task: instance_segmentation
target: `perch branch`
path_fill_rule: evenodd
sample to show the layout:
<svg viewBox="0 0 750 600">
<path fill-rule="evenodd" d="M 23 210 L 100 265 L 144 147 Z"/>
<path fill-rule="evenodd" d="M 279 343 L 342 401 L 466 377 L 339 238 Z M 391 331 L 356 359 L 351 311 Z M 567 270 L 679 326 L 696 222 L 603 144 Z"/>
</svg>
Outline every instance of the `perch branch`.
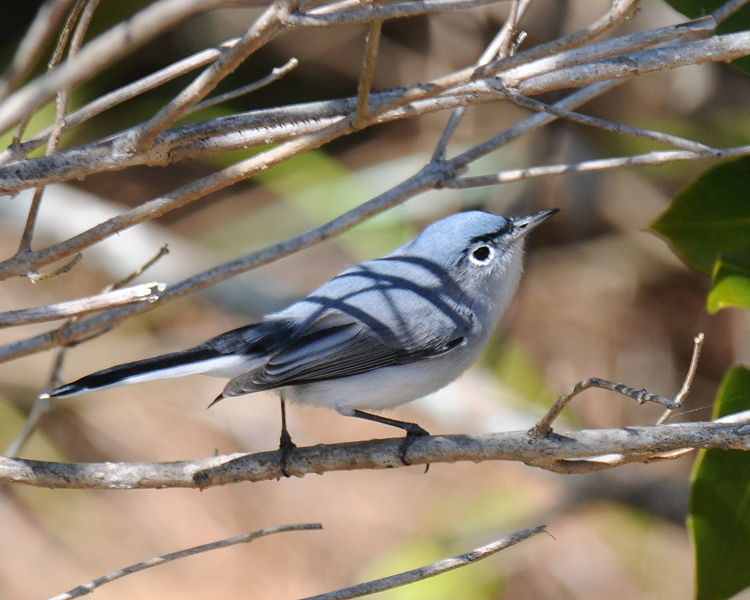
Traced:
<svg viewBox="0 0 750 600">
<path fill-rule="evenodd" d="M 651 456 L 684 448 L 712 448 L 750 450 L 750 420 L 745 414 L 745 420 L 731 423 L 713 422 L 698 422 L 626 427 L 621 429 L 584 430 L 550 435 L 540 439 L 533 438 L 525 431 L 471 435 L 420 436 L 409 446 L 408 459 L 412 465 L 495 460 L 517 461 L 556 471 L 566 461 L 613 454 L 632 455 L 639 462 L 648 462 Z M 203 488 L 245 481 L 266 481 L 281 477 L 278 450 L 253 454 L 240 453 L 167 463 L 60 463 L 0 457 L 0 482 L 54 488 L 138 489 L 151 488 Z M 401 438 L 386 439 L 296 448 L 289 454 L 286 466 L 289 475 L 300 476 L 337 471 L 365 470 L 403 467 L 400 456 Z"/>
</svg>

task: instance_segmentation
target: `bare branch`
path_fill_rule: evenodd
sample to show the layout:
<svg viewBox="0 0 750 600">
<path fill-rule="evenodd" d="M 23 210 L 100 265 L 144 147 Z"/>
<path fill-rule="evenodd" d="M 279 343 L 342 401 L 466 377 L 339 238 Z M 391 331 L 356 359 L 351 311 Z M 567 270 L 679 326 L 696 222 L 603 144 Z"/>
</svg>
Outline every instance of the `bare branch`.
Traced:
<svg viewBox="0 0 750 600">
<path fill-rule="evenodd" d="M 129 137 L 133 150 L 150 147 L 158 134 L 168 128 L 189 111 L 191 107 L 204 98 L 223 79 L 237 68 L 247 57 L 281 33 L 284 29 L 283 21 L 299 0 L 275 0 L 252 25 L 234 46 L 225 50 L 213 63 L 179 94 L 148 121 L 136 127 L 130 132 Z"/>
<path fill-rule="evenodd" d="M 128 304 L 135 302 L 155 302 L 159 296 L 154 292 L 161 292 L 166 288 L 166 284 L 154 282 L 120 289 L 92 296 L 45 306 L 0 313 L 0 328 L 50 321 L 68 317 L 77 316 Z"/>
<path fill-rule="evenodd" d="M 681 388 L 674 399 L 675 404 L 680 405 L 690 392 L 693 380 L 695 376 L 705 336 L 701 331 L 694 338 L 694 342 L 693 351 L 689 367 Z M 670 418 L 675 409 L 669 408 L 662 415 L 655 424 L 659 425 L 663 424 Z"/>
<path fill-rule="evenodd" d="M 58 40 L 52 59 L 49 64 L 49 70 L 54 69 L 62 59 L 68 39 L 72 35 L 68 54 L 73 57 L 79 50 L 99 0 L 78 0 L 67 19 Z M 60 89 L 57 93 L 55 115 L 45 154 L 48 156 L 54 154 L 58 149 L 63 128 L 62 124 L 69 107 L 70 95 L 70 87 Z M 35 191 L 19 246 L 18 253 L 23 254 L 30 251 L 33 234 L 41 203 L 44 188 L 40 186 Z M 21 126 L 16 136 L 16 141 L 20 142 L 27 121 L 34 114 L 30 111 L 25 121 Z"/>
<path fill-rule="evenodd" d="M 589 378 L 578 383 L 560 397 L 544 416 L 529 432 L 532 437 L 539 438 L 548 435 L 552 430 L 551 426 L 553 422 L 573 397 L 590 388 L 594 387 L 616 392 L 634 399 L 640 403 L 653 402 L 666 406 L 667 410 L 658 421 L 657 425 L 663 424 L 675 410 L 681 407 L 683 401 L 691 389 L 692 381 L 695 375 L 704 337 L 703 333 L 698 333 L 694 339 L 694 345 L 692 358 L 682 386 L 675 398 L 671 399 L 651 393 L 644 389 L 638 389 L 619 383 L 608 381 L 598 378 Z"/>
<path fill-rule="evenodd" d="M 416 0 L 391 4 L 379 5 L 375 4 L 369 7 L 337 12 L 328 12 L 324 14 L 304 13 L 292 13 L 286 18 L 286 22 L 289 26 L 326 27 L 345 24 L 368 23 L 374 20 L 411 16 L 472 8 L 496 3 L 500 0 Z"/>
<path fill-rule="evenodd" d="M 621 429 L 583 430 L 550 435 L 540 439 L 533 438 L 523 431 L 470 435 L 420 436 L 409 446 L 408 459 L 411 465 L 496 460 L 518 461 L 552 470 L 565 461 L 615 454 L 634 456 L 636 462 L 648 462 L 652 456 L 683 448 L 712 448 L 750 450 L 750 420 L 736 423 L 700 422 L 625 427 Z M 167 463 L 59 463 L 0 457 L 0 483 L 13 483 L 52 488 L 134 489 L 175 487 L 202 488 L 246 481 L 255 482 L 281 478 L 278 450 L 253 454 L 240 453 Z M 386 439 L 295 448 L 289 455 L 286 466 L 289 475 L 300 476 L 337 471 L 402 468 L 400 456 L 401 438 Z"/>
<path fill-rule="evenodd" d="M 0 104 L 0 133 L 17 123 L 30 111 L 36 110 L 53 97 L 59 89 L 72 87 L 99 72 L 118 59 L 149 41 L 161 33 L 190 18 L 225 5 L 236 4 L 231 0 L 160 0 L 136 14 L 126 21 L 120 23 L 87 44 L 81 52 L 66 61 L 58 68 L 40 77 L 4 99 Z"/>
<path fill-rule="evenodd" d="M 18 47 L 8 71 L 0 83 L 0 100 L 4 99 L 31 71 L 38 60 L 47 43 L 53 36 L 58 26 L 74 0 L 47 0 L 40 7 L 32 23 Z"/>
<path fill-rule="evenodd" d="M 350 134 L 350 116 L 356 109 L 356 97 L 339 100 L 310 103 L 257 111 L 176 128 L 159 136 L 149 150 L 138 154 L 132 152 L 133 129 L 107 140 L 60 152 L 56 156 L 28 160 L 0 167 L 0 193 L 13 193 L 34 185 L 77 178 L 94 173 L 142 164 L 162 165 L 200 156 L 282 141 L 299 135 L 327 130 L 333 138 Z M 502 100 L 508 95 L 492 83 L 499 74 L 510 73 L 509 81 L 520 86 L 520 77 L 535 80 L 541 74 L 547 76 L 555 73 L 548 61 L 537 61 L 520 73 L 515 67 L 536 57 L 536 48 L 499 61 L 492 61 L 480 67 L 470 67 L 421 84 L 371 95 L 368 126 L 462 106 Z M 587 47 L 583 53 L 570 52 L 563 55 L 557 64 L 558 68 L 578 65 L 585 71 L 589 62 L 598 66 L 597 59 L 672 39 L 687 40 L 706 35 L 713 30 L 713 19 L 706 19 L 624 37 Z M 662 55 L 661 71 L 683 65 L 682 53 L 687 46 L 670 46 L 671 51 Z M 714 52 L 713 60 L 729 60 L 742 50 L 750 55 L 750 41 L 740 49 L 731 40 L 725 41 L 725 54 Z M 622 76 L 621 69 L 613 63 L 611 77 L 607 68 L 597 68 L 597 81 Z M 633 54 L 623 58 L 636 71 L 640 68 L 637 60 L 629 61 Z"/>
<path fill-rule="evenodd" d="M 509 16 L 495 37 L 482 54 L 477 62 L 477 66 L 483 65 L 496 58 L 502 59 L 508 57 L 513 37 L 521 19 L 530 5 L 530 0 L 513 1 Z M 466 107 L 461 106 L 453 111 L 440 138 L 432 157 L 433 162 L 445 159 L 448 144 L 463 116 Z"/>
<path fill-rule="evenodd" d="M 319 523 L 308 523 L 304 524 L 297 524 L 276 526 L 198 546 L 152 558 L 114 571 L 96 579 L 83 584 L 65 593 L 55 596 L 49 600 L 71 600 L 88 594 L 105 584 L 125 576 L 172 561 L 205 552 L 227 547 L 238 544 L 251 542 L 259 538 L 283 532 L 310 530 L 320 530 L 323 526 Z"/>
<path fill-rule="evenodd" d="M 651 72 L 678 68 L 682 66 L 716 62 L 716 56 L 721 61 L 730 61 L 748 55 L 750 51 L 750 32 L 739 32 L 677 45 L 673 45 L 637 52 L 624 57 L 616 57 L 587 64 L 568 67 L 526 79 L 515 87 L 521 94 L 532 95 L 563 88 L 578 87 L 606 79 L 634 77 Z"/>
<path fill-rule="evenodd" d="M 366 37 L 366 45 L 357 93 L 357 108 L 353 123 L 354 130 L 360 129 L 366 125 L 369 106 L 370 94 L 376 66 L 383 20 L 377 20 L 370 23 L 368 33 Z"/>
<path fill-rule="evenodd" d="M 674 150 L 670 151 L 656 151 L 630 156 L 589 160 L 576 163 L 537 166 L 521 169 L 512 169 L 489 175 L 456 178 L 445 183 L 445 187 L 458 189 L 505 183 L 527 179 L 575 173 L 586 173 L 630 167 L 659 166 L 675 162 L 693 161 L 707 159 L 705 155 L 683 150 Z M 725 158 L 737 157 L 750 155 L 750 145 L 717 149 L 718 157 Z"/>
<path fill-rule="evenodd" d="M 716 10 L 713 15 L 717 22 L 721 23 L 745 5 L 747 5 L 749 0 L 730 0 Z"/>
<path fill-rule="evenodd" d="M 634 399 L 640 403 L 651 402 L 661 404 L 671 410 L 680 408 L 679 404 L 668 398 L 651 393 L 644 389 L 636 389 L 623 384 L 598 378 L 588 378 L 574 385 L 569 391 L 562 395 L 539 422 L 529 431 L 529 435 L 536 437 L 544 437 L 552 431 L 551 424 L 570 401 L 575 396 L 590 388 L 598 388 L 616 392 Z"/>
<path fill-rule="evenodd" d="M 23 428 L 10 444 L 6 450 L 5 454 L 11 456 L 18 455 L 26 442 L 35 430 L 43 416 L 52 409 L 52 401 L 40 394 L 36 397 Z M 103 294 L 119 289 L 128 284 L 145 271 L 169 252 L 168 248 L 165 244 L 154 256 L 127 276 L 105 288 Z M 68 347 L 64 346 L 57 351 L 45 390 L 52 390 L 61 383 L 60 374 Z M 64 332 L 76 322 L 76 316 L 61 327 L 57 332 Z M 108 328 L 102 328 L 89 337 L 105 332 Z M 161 292 L 164 288 L 163 284 L 158 284 L 157 289 Z"/>
<path fill-rule="evenodd" d="M 506 90 L 509 99 L 516 104 L 537 111 L 548 112 L 562 118 L 578 123 L 599 128 L 617 134 L 623 134 L 671 145 L 677 148 L 688 150 L 700 155 L 707 154 L 718 155 L 720 151 L 698 142 L 662 132 L 633 127 L 625 124 L 578 113 L 555 107 L 534 99 Z"/>
<path fill-rule="evenodd" d="M 62 132 L 77 126 L 115 106 L 162 85 L 195 69 L 206 65 L 215 60 L 220 56 L 222 49 L 233 47 L 240 39 L 235 38 L 225 42 L 218 47 L 206 49 L 174 63 L 134 82 L 102 96 L 85 105 L 67 116 L 62 123 Z M 53 127 L 49 127 L 0 153 L 0 165 L 23 158 L 30 152 L 42 145 L 47 140 L 51 133 Z"/>
<path fill-rule="evenodd" d="M 283 65 L 272 69 L 271 73 L 257 81 L 237 89 L 205 100 L 194 105 L 186 114 L 190 114 L 254 92 L 280 79 L 298 66 L 300 62 L 295 58 L 291 58 Z"/>
<path fill-rule="evenodd" d="M 302 600 L 345 600 L 372 594 L 402 586 L 436 576 L 454 569 L 470 565 L 476 562 L 538 534 L 546 531 L 546 526 L 543 525 L 523 530 L 502 538 L 463 554 L 449 558 L 443 559 L 416 569 L 323 594 L 306 598 Z"/>
</svg>

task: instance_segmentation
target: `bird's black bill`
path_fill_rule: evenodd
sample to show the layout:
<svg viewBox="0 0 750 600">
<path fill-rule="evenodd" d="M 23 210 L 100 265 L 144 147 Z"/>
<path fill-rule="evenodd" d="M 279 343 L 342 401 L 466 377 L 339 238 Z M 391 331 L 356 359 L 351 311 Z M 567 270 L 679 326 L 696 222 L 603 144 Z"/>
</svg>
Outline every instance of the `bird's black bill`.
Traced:
<svg viewBox="0 0 750 600">
<path fill-rule="evenodd" d="M 527 217 L 513 219 L 514 237 L 523 237 L 550 217 L 557 213 L 561 209 L 555 208 L 553 209 L 548 209 Z"/>
</svg>

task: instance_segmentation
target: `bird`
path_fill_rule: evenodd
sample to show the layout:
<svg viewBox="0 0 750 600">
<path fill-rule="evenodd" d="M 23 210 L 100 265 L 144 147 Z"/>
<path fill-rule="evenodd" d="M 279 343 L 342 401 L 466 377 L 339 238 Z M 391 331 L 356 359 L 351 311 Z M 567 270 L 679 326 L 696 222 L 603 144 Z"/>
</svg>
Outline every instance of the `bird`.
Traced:
<svg viewBox="0 0 750 600">
<path fill-rule="evenodd" d="M 285 401 L 331 408 L 343 415 L 366 419 L 399 428 L 407 432 L 400 450 L 401 461 L 407 465 L 406 452 L 414 438 L 430 434 L 417 424 L 386 417 L 378 413 L 435 392 L 454 380 L 476 361 L 515 294 L 523 269 L 523 248 L 526 235 L 559 210 L 551 208 L 526 217 L 506 217 L 479 210 L 459 212 L 432 223 L 415 238 L 382 257 L 357 264 L 341 272 L 306 297 L 255 323 L 220 334 L 190 349 L 118 365 L 85 376 L 39 396 L 53 400 L 120 385 L 201 373 L 230 380 L 210 406 L 225 398 L 274 389 L 280 393 L 282 425 L 280 444 L 282 473 L 286 474 L 286 461 L 294 446 L 286 426 Z"/>
</svg>

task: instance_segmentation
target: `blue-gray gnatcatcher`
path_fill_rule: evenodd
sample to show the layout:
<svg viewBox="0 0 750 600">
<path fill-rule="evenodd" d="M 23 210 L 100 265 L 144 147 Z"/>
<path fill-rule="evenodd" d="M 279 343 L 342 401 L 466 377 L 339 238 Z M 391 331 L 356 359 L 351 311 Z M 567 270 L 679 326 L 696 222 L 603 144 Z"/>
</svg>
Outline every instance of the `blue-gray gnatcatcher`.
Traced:
<svg viewBox="0 0 750 600">
<path fill-rule="evenodd" d="M 116 366 L 85 376 L 41 396 L 59 398 L 118 385 L 199 373 L 231 379 L 217 399 L 273 389 L 280 390 L 282 401 L 282 462 L 292 445 L 284 423 L 284 399 L 333 408 L 343 415 L 355 416 L 403 428 L 408 439 L 428 433 L 417 425 L 363 411 L 387 409 L 432 393 L 455 379 L 476 360 L 515 293 L 522 272 L 523 237 L 558 210 L 554 208 L 523 218 L 507 218 L 478 210 L 454 214 L 427 227 L 419 236 L 387 255 L 347 269 L 298 302 L 253 324 L 221 334 L 191 349 Z"/>
</svg>

